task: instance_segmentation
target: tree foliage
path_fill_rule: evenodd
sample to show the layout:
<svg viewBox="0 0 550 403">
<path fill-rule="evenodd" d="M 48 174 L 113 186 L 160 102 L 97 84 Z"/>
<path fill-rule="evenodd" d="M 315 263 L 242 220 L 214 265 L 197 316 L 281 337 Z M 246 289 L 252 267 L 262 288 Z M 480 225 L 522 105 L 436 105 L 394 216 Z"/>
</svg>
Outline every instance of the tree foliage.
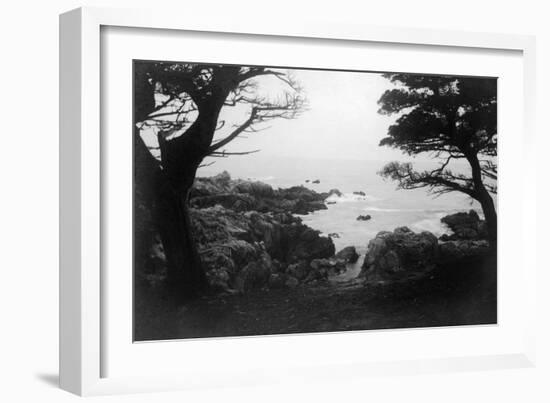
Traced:
<svg viewBox="0 0 550 403">
<path fill-rule="evenodd" d="M 454 172 L 449 168 L 453 160 L 467 160 L 476 169 L 479 164 L 479 172 L 483 183 L 489 191 L 496 193 L 497 117 L 496 79 L 443 76 L 423 76 L 408 74 L 385 74 L 386 78 L 396 85 L 396 88 L 384 92 L 379 101 L 379 113 L 389 115 L 395 114 L 399 116 L 393 125 L 389 127 L 387 136 L 381 140 L 380 145 L 399 149 L 409 155 L 424 153 L 431 153 L 434 158 L 440 161 L 439 167 L 430 171 L 415 171 L 411 163 L 401 163 L 393 162 L 385 166 L 381 172 L 382 175 L 398 181 L 400 187 L 407 189 L 427 187 L 435 193 L 443 193 L 453 191 L 461 191 L 476 199 L 480 190 L 476 183 L 476 173 L 469 175 Z"/>
<path fill-rule="evenodd" d="M 394 124 L 389 127 L 387 136 L 381 140 L 380 145 L 396 148 L 411 156 L 427 152 L 440 164 L 433 170 L 415 171 L 411 162 L 392 162 L 383 167 L 380 174 L 384 177 L 397 181 L 400 188 L 405 189 L 428 188 L 432 193 L 439 194 L 456 191 L 466 194 L 480 203 L 486 220 L 491 246 L 496 248 L 497 232 L 497 217 L 493 199 L 490 193 L 496 193 L 497 165 L 497 79 L 447 76 L 425 76 L 409 74 L 386 74 L 385 77 L 395 84 L 395 88 L 385 91 L 379 101 L 379 113 L 398 116 Z M 453 161 L 466 160 L 470 168 L 470 174 L 457 172 L 452 170 Z"/>
<path fill-rule="evenodd" d="M 149 91 L 153 94 L 154 106 L 151 106 L 151 98 L 144 100 L 145 106 L 136 100 L 136 120 L 140 129 L 152 128 L 158 136 L 158 147 L 149 147 L 162 164 L 166 162 L 170 147 L 184 140 L 185 136 L 193 135 L 202 139 L 196 143 L 197 158 L 201 160 L 206 157 L 225 157 L 231 155 L 240 155 L 258 151 L 228 152 L 224 149 L 230 142 L 247 133 L 254 133 L 263 129 L 261 124 L 277 118 L 294 119 L 305 107 L 306 100 L 301 88 L 289 72 L 261 67 L 255 67 L 164 62 L 142 62 L 136 65 L 136 77 L 142 76 L 140 85 L 150 86 Z M 244 119 L 228 128 L 225 121 L 219 118 L 221 111 L 226 108 L 239 109 Z M 275 96 L 265 93 L 259 80 L 263 77 L 275 78 L 283 85 Z M 202 130 L 196 131 L 197 126 L 202 126 Z M 211 121 L 209 126 L 206 121 L 205 117 Z"/>
</svg>

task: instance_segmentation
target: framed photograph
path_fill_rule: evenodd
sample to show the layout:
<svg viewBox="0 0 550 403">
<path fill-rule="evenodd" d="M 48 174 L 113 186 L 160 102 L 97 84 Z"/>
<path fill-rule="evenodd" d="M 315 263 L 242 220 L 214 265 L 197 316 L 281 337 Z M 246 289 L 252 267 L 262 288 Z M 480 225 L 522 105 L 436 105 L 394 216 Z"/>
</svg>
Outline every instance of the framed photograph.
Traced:
<svg viewBox="0 0 550 403">
<path fill-rule="evenodd" d="M 207 387 L 341 377 L 534 366 L 535 243 L 528 238 L 535 233 L 536 211 L 532 192 L 537 175 L 525 176 L 519 168 L 533 156 L 534 38 L 526 36 L 371 27 L 311 21 L 277 23 L 255 18 L 232 22 L 189 16 L 184 20 L 162 12 L 84 8 L 61 15 L 60 268 L 60 381 L 62 388 L 83 395 Z"/>
</svg>

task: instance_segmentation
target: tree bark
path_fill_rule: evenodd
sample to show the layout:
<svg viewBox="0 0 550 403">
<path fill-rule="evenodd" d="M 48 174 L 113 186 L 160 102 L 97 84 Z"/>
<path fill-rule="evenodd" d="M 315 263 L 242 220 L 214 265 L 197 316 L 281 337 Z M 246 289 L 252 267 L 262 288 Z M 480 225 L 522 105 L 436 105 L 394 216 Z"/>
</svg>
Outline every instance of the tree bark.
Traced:
<svg viewBox="0 0 550 403">
<path fill-rule="evenodd" d="M 493 200 L 488 191 L 484 188 L 481 195 L 479 199 L 484 214 L 488 232 L 489 238 L 489 242 L 492 248 L 492 249 L 496 250 L 497 246 L 497 215 Z"/>
<path fill-rule="evenodd" d="M 497 234 L 498 230 L 497 225 L 497 215 L 493 199 L 484 184 L 481 169 L 477 155 L 473 153 L 465 153 L 467 159 L 470 164 L 472 171 L 472 177 L 474 185 L 474 197 L 481 205 L 485 217 L 485 221 L 487 226 L 489 242 L 492 249 L 496 250 L 497 246 Z"/>
<path fill-rule="evenodd" d="M 188 195 L 194 181 L 196 171 L 210 143 L 215 128 L 216 122 L 205 125 L 204 121 L 217 120 L 218 113 L 210 116 L 203 114 L 186 133 L 173 141 L 163 143 L 159 135 L 162 155 L 162 168 L 149 151 L 140 136 L 140 129 L 134 127 L 134 153 L 135 165 L 134 170 L 135 188 L 143 194 L 151 212 L 163 245 L 168 272 L 167 285 L 175 299 L 180 300 L 198 295 L 207 289 L 207 280 L 193 236 L 188 206 Z M 154 93 L 144 71 L 135 69 L 135 95 L 134 124 L 143 121 L 154 109 Z M 136 251 L 136 258 L 142 255 L 144 251 Z"/>
<path fill-rule="evenodd" d="M 188 190 L 173 188 L 168 181 L 160 176 L 165 176 L 162 171 L 156 181 L 155 216 L 167 260 L 168 274 L 167 284 L 173 295 L 179 300 L 199 295 L 207 289 L 207 282 L 200 257 L 193 236 L 187 201 Z"/>
</svg>

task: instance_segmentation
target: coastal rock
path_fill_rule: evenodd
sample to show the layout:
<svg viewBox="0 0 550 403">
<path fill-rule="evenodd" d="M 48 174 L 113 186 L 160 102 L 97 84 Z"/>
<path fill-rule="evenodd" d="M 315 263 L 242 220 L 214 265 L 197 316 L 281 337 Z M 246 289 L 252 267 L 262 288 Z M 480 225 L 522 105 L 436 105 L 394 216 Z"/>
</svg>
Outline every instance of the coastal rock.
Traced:
<svg viewBox="0 0 550 403">
<path fill-rule="evenodd" d="M 301 261 L 301 262 L 294 264 L 289 265 L 287 269 L 286 274 L 295 278 L 299 280 L 302 280 L 306 278 L 310 270 L 309 266 L 305 261 Z"/>
<path fill-rule="evenodd" d="M 231 187 L 231 179 L 230 175 L 227 171 L 223 171 L 223 172 L 217 175 L 211 177 L 197 178 L 195 181 L 190 193 L 190 198 L 217 194 L 221 194 L 229 192 Z"/>
<path fill-rule="evenodd" d="M 441 222 L 447 225 L 453 232 L 451 235 L 445 234 L 440 238 L 443 241 L 466 240 L 478 240 L 487 238 L 487 230 L 485 222 L 479 218 L 478 214 L 474 210 L 470 210 L 468 213 L 464 212 L 455 213 L 441 218 Z"/>
<path fill-rule="evenodd" d="M 342 273 L 346 270 L 346 262 L 342 259 L 338 259 L 332 258 L 330 259 L 316 259 L 312 260 L 310 264 L 310 268 L 314 271 L 320 273 L 314 276 L 316 280 L 325 279 L 330 275 L 336 275 Z M 310 276 L 311 276 L 311 271 L 309 272 Z"/>
<path fill-rule="evenodd" d="M 380 232 L 369 242 L 367 253 L 360 272 L 360 276 L 369 280 L 399 280 L 421 275 L 431 270 L 436 264 L 438 253 L 438 240 L 432 233 L 428 232 L 415 233 L 406 227 L 399 227 L 392 232 L 384 231 Z"/>
<path fill-rule="evenodd" d="M 328 236 L 330 238 L 340 238 L 340 235 L 337 233 L 329 233 Z"/>
<path fill-rule="evenodd" d="M 243 193 L 254 196 L 261 197 L 273 197 L 274 193 L 273 188 L 269 185 L 262 182 L 256 181 L 238 181 L 234 184 L 233 188 L 234 192 Z"/>
<path fill-rule="evenodd" d="M 194 185 L 190 193 L 190 205 L 195 208 L 206 208 L 218 205 L 240 212 L 245 211 L 271 212 L 275 213 L 282 212 L 305 215 L 314 211 L 327 208 L 324 202 L 325 194 L 316 192 L 303 186 L 295 186 L 290 188 L 274 190 L 270 185 L 256 181 L 232 180 L 226 171 L 221 174 L 207 178 L 200 177 L 195 179 Z"/>
<path fill-rule="evenodd" d="M 311 182 L 314 184 L 319 184 L 320 182 L 320 180 L 318 179 L 316 179 Z"/>
<path fill-rule="evenodd" d="M 237 211 L 247 211 L 256 207 L 256 198 L 246 194 L 224 193 L 220 194 L 209 195 L 194 197 L 191 201 L 191 206 L 195 208 L 205 208 L 218 205 Z"/>
<path fill-rule="evenodd" d="M 277 196 L 287 200 L 301 200 L 309 202 L 314 201 L 323 201 L 322 195 L 304 186 L 294 186 L 288 188 L 282 189 L 278 189 Z"/>
<path fill-rule="evenodd" d="M 439 246 L 439 256 L 438 260 L 442 263 L 449 262 L 455 262 L 465 258 L 486 256 L 491 253 L 489 242 L 485 240 L 458 240 L 441 243 Z"/>
<path fill-rule="evenodd" d="M 301 220 L 288 213 L 260 213 L 255 211 L 239 212 L 219 206 L 190 210 L 193 227 L 193 231 L 203 263 L 206 269 L 209 282 L 216 289 L 234 288 L 244 292 L 258 288 L 260 283 L 269 287 L 269 277 L 263 272 L 257 277 L 249 272 L 258 268 L 261 261 L 267 262 L 270 274 L 285 272 L 289 264 L 299 264 L 307 271 L 310 261 L 317 258 L 325 258 L 334 255 L 334 244 L 330 238 L 321 236 L 320 233 L 302 224 Z M 306 274 L 293 274 L 303 280 Z"/>
<path fill-rule="evenodd" d="M 325 258 L 333 256 L 335 252 L 334 242 L 329 238 L 320 236 L 319 232 L 308 227 L 305 227 L 293 244 L 289 244 L 290 248 L 289 252 L 287 256 L 287 261 L 292 262 L 296 262 L 301 260 L 310 261 L 314 259 Z"/>
<path fill-rule="evenodd" d="M 305 214 L 320 209 L 326 209 L 324 202 L 327 196 L 302 186 L 296 186 L 285 189 L 273 189 L 270 185 L 255 181 L 233 180 L 226 171 L 216 176 L 196 178 L 190 194 L 190 205 L 189 212 L 193 236 L 204 267 L 207 279 L 213 290 L 230 292 L 237 290 L 244 293 L 249 291 L 266 287 L 294 286 L 295 282 L 304 282 L 311 270 L 310 263 L 313 259 L 327 258 L 334 255 L 334 244 L 331 239 L 308 227 L 295 214 Z M 144 210 L 136 224 L 140 234 L 138 241 L 142 255 L 137 260 L 138 279 L 150 284 L 165 281 L 167 271 L 167 264 L 159 234 L 151 230 L 153 219 L 142 197 L 138 193 L 137 208 Z M 286 273 L 291 265 L 292 275 Z"/>
<path fill-rule="evenodd" d="M 329 190 L 327 198 L 328 197 L 333 196 L 333 195 L 337 197 L 341 197 L 343 196 L 342 192 L 338 189 L 334 188 Z"/>
<path fill-rule="evenodd" d="M 268 254 L 263 254 L 259 260 L 248 263 L 238 274 L 235 280 L 235 288 L 240 292 L 244 293 L 266 287 L 269 283 L 271 276 L 271 259 Z"/>
<path fill-rule="evenodd" d="M 344 260 L 347 263 L 354 263 L 358 261 L 359 256 L 354 246 L 347 246 L 334 255 L 338 259 Z"/>
<path fill-rule="evenodd" d="M 362 191 L 354 191 L 353 194 L 356 195 L 362 196 L 366 196 L 366 193 Z"/>
<path fill-rule="evenodd" d="M 328 209 L 323 201 L 312 201 L 308 202 L 300 200 L 291 208 L 292 213 L 302 215 L 306 215 L 314 211 Z"/>
<path fill-rule="evenodd" d="M 367 214 L 368 215 L 360 215 L 355 219 L 358 221 L 367 221 L 371 219 L 372 218 L 371 216 Z"/>
</svg>

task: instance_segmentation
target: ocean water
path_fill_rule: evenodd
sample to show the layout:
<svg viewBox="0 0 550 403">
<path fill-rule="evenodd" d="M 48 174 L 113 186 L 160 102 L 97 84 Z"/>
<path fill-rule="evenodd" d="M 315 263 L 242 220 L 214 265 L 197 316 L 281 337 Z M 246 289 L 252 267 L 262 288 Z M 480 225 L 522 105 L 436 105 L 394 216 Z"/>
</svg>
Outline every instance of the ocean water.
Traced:
<svg viewBox="0 0 550 403">
<path fill-rule="evenodd" d="M 211 166 L 202 169 L 198 172 L 199 177 L 214 175 L 226 170 L 235 178 L 258 180 L 268 183 L 275 188 L 303 185 L 319 192 L 325 192 L 337 188 L 343 193 L 342 197 L 331 196 L 329 200 L 336 203 L 327 205 L 328 209 L 317 211 L 301 217 L 304 223 L 326 235 L 336 233 L 339 237 L 332 237 L 337 251 L 347 246 L 355 246 L 359 254 L 363 255 L 367 248 L 368 243 L 379 231 L 392 231 L 399 226 L 407 226 L 414 231 L 429 231 L 438 236 L 450 230 L 439 220 L 447 214 L 474 209 L 481 215 L 480 205 L 463 194 L 455 192 L 435 197 L 424 189 L 408 190 L 396 190 L 396 183 L 382 178 L 377 173 L 386 162 L 375 161 L 314 159 L 257 156 L 253 154 L 241 159 L 236 157 L 224 159 Z M 433 169 L 434 165 L 425 161 L 414 164 L 419 169 Z M 358 221 L 357 216 L 369 214 L 371 219 L 367 221 Z M 467 172 L 467 166 L 454 166 L 455 171 Z M 364 192 L 365 196 L 352 194 L 359 191 Z M 311 183 L 314 180 L 319 180 L 318 184 Z"/>
</svg>

